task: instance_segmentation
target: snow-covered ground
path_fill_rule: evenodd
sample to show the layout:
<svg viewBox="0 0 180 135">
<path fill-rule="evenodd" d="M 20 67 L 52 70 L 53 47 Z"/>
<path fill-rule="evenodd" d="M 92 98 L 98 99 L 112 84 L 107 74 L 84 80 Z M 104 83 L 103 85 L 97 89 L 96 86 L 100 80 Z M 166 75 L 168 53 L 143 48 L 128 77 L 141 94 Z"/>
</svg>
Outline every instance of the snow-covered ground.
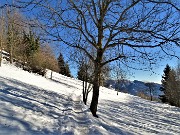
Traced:
<svg viewBox="0 0 180 135">
<path fill-rule="evenodd" d="M 63 76 L 53 72 L 53 80 L 48 79 L 50 75 L 49 71 L 46 76 L 47 78 L 21 70 L 4 62 L 0 68 L 0 135 L 64 135 L 118 135 L 149 135 L 155 134 L 166 135 L 172 135 L 170 134 L 179 135 L 180 133 L 180 108 L 175 107 L 155 102 L 151 102 L 128 94 L 120 93 L 117 95 L 115 91 L 102 87 L 100 91 L 98 110 L 98 114 L 99 118 L 93 118 L 87 106 L 83 105 L 81 92 L 82 86 L 81 81 Z M 88 105 L 90 104 L 91 94 L 89 96 Z"/>
</svg>

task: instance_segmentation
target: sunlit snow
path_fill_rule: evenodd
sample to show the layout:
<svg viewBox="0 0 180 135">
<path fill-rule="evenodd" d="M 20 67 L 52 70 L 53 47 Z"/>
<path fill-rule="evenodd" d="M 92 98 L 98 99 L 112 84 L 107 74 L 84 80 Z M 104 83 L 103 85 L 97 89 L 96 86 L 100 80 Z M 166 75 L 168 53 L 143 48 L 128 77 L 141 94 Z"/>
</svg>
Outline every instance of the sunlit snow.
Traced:
<svg viewBox="0 0 180 135">
<path fill-rule="evenodd" d="M 175 107 L 155 102 L 151 102 L 128 94 L 122 93 L 118 94 L 113 90 L 102 87 L 101 86 L 98 109 L 98 113 L 99 118 L 93 118 L 88 108 L 91 100 L 91 92 L 88 101 L 88 106 L 85 106 L 82 101 L 82 82 L 78 80 L 70 78 L 54 73 L 51 81 L 50 76 L 50 71 L 47 72 L 46 78 L 41 76 L 24 71 L 13 66 L 4 61 L 0 70 L 0 135 L 64 135 L 119 135 L 146 135 L 159 134 L 163 135 L 172 134 L 176 135 L 180 134 L 180 108 Z"/>
</svg>

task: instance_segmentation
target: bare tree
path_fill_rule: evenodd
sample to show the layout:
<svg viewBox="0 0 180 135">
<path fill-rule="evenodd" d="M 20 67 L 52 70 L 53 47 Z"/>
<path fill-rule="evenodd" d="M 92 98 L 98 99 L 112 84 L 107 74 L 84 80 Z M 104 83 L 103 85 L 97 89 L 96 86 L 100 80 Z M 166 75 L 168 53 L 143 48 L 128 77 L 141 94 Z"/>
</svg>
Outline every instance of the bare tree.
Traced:
<svg viewBox="0 0 180 135">
<path fill-rule="evenodd" d="M 155 84 L 151 82 L 147 82 L 144 84 L 148 87 L 150 95 L 150 99 L 152 102 L 153 98 L 153 93 L 155 86 Z"/>
<path fill-rule="evenodd" d="M 172 49 L 174 45 L 180 45 L 178 36 L 180 28 L 180 23 L 178 18 L 180 10 L 178 4 L 173 1 L 142 0 L 83 0 L 79 1 L 67 0 L 57 0 L 55 5 L 53 0 L 28 0 L 30 1 L 17 0 L 22 7 L 28 7 L 33 10 L 38 20 L 43 23 L 40 27 L 47 33 L 49 38 L 51 35 L 51 40 L 60 41 L 69 46 L 84 52 L 94 64 L 93 94 L 90 109 L 93 115 L 96 116 L 99 95 L 99 91 L 102 69 L 105 64 L 118 60 L 119 60 L 127 66 L 136 69 L 133 65 L 135 63 L 141 63 L 143 68 L 147 66 L 146 70 L 149 70 L 162 52 L 171 56 L 175 55 Z M 90 54 L 88 50 L 93 47 L 95 51 L 95 56 Z M 107 61 L 102 61 L 104 56 Z M 118 48 L 123 51 L 119 52 Z M 39 6 L 41 10 L 37 10 Z"/>
<path fill-rule="evenodd" d="M 115 67 L 114 67 L 112 72 L 114 72 L 114 75 L 115 79 L 114 77 L 115 81 L 115 89 L 117 90 L 117 94 L 118 96 L 118 91 L 120 91 L 120 86 L 126 78 L 126 72 L 122 70 L 121 66 L 120 65 L 120 61 L 117 61 Z"/>
<path fill-rule="evenodd" d="M 74 63 L 75 62 L 77 69 L 78 67 L 77 72 L 78 70 L 77 74 L 77 78 L 82 81 L 82 87 L 83 101 L 85 105 L 87 105 L 87 101 L 89 93 L 92 89 L 93 71 L 93 64 L 87 56 L 81 51 L 80 52 L 74 51 L 73 53 L 72 51 L 71 59 Z"/>
<path fill-rule="evenodd" d="M 175 68 L 176 74 L 176 80 L 177 84 L 176 87 L 177 85 L 176 89 L 176 93 L 174 94 L 175 98 L 176 107 L 177 106 L 179 106 L 180 108 L 180 63 L 178 63 L 176 70 Z"/>
<path fill-rule="evenodd" d="M 1 18 L 1 25 L 0 23 L 1 28 L 0 26 L 1 30 L 0 37 L 0 52 L 1 50 L 0 55 L 0 65 L 1 67 L 2 58 L 3 44 L 4 37 L 3 39 L 4 35 L 3 37 L 4 31 L 4 16 L 3 9 L 1 9 L 1 15 L 0 20 Z"/>
<path fill-rule="evenodd" d="M 83 101 L 86 106 L 87 102 L 87 101 L 89 93 L 92 89 L 92 86 L 94 85 L 91 84 L 93 79 L 91 78 L 93 78 L 93 74 L 91 70 L 92 67 L 91 66 L 90 62 L 86 61 L 81 61 L 80 64 L 78 74 L 78 79 L 82 80 L 83 86 L 83 91 L 82 89 L 83 93 L 82 91 L 83 95 Z"/>
<path fill-rule="evenodd" d="M 2 13 L 3 17 L 1 24 L 3 21 L 3 25 L 1 31 L 4 31 L 2 32 L 1 32 L 3 36 L 3 42 L 4 46 L 3 46 L 6 52 L 7 51 L 9 53 L 9 57 L 10 63 L 12 63 L 14 58 L 18 55 L 21 55 L 22 52 L 22 50 L 20 54 L 21 47 L 22 49 L 22 44 L 20 43 L 22 39 L 23 33 L 23 31 L 25 31 L 24 21 L 22 16 L 21 15 L 17 10 L 18 9 L 13 8 L 10 6 L 4 6 L 1 10 L 5 11 Z"/>
<path fill-rule="evenodd" d="M 14 39 L 14 17 L 12 13 L 12 9 L 9 8 L 11 7 L 7 7 L 7 12 L 8 26 L 7 38 L 8 50 L 10 57 L 10 63 L 14 62 L 13 61 L 13 53 Z"/>
</svg>

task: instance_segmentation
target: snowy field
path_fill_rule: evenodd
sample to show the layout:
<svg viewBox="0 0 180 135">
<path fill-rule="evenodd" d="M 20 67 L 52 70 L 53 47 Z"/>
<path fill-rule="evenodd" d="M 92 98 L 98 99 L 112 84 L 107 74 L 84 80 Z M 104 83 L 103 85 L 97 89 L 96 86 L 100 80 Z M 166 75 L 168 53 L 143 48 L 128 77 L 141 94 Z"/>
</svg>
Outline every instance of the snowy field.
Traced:
<svg viewBox="0 0 180 135">
<path fill-rule="evenodd" d="M 180 135 L 180 108 L 175 107 L 160 103 L 147 101 L 138 97 L 132 96 L 128 94 L 120 93 L 117 95 L 115 91 L 102 87 L 100 91 L 100 96 L 98 109 L 98 113 L 99 118 L 92 117 L 88 108 L 91 98 L 91 94 L 89 95 L 88 106 L 83 105 L 81 92 L 82 86 L 81 81 L 63 76 L 53 72 L 53 80 L 48 79 L 50 74 L 48 71 L 46 78 L 38 75 L 27 72 L 10 65 L 3 62 L 2 67 L 0 67 L 0 135 L 87 135 L 151 135 L 155 134 L 164 135 Z"/>
</svg>

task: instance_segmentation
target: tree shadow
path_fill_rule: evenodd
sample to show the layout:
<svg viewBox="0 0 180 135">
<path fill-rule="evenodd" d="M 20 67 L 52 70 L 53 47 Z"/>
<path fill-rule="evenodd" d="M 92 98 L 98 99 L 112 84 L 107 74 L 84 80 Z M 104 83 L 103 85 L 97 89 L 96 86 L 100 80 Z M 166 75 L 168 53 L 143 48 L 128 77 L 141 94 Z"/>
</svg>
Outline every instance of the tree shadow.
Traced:
<svg viewBox="0 0 180 135">
<path fill-rule="evenodd" d="M 70 88 L 71 88 L 77 89 L 78 88 L 73 85 L 68 84 L 67 82 L 65 83 L 61 82 L 60 79 L 61 78 L 55 78 L 57 79 L 54 78 L 52 79 L 51 80 L 57 83 L 61 84 Z"/>
<path fill-rule="evenodd" d="M 176 134 L 180 134 L 180 128 L 179 130 L 180 124 L 180 108 L 172 107 L 168 105 L 163 105 L 160 103 L 155 102 L 151 102 L 141 99 L 137 97 L 132 97 L 132 98 L 127 101 L 129 102 L 123 102 L 119 101 L 115 102 L 110 100 L 104 100 L 98 105 L 100 105 L 99 110 L 99 114 L 102 124 L 103 127 L 108 130 L 115 131 L 112 133 L 118 134 L 118 129 L 128 131 L 133 134 L 171 134 L 169 133 Z M 113 124 L 118 126 L 114 127 L 108 126 L 111 125 Z"/>
<path fill-rule="evenodd" d="M 65 115 L 66 108 L 70 107 L 72 106 L 71 101 L 71 99 L 66 95 L 44 90 L 39 88 L 19 81 L 7 78 L 0 77 L 0 110 L 1 108 L 0 115 L 0 130 L 6 129 L 14 131 L 18 131 L 31 133 L 38 134 L 59 134 L 59 128 L 60 128 L 58 124 L 66 114 Z M 50 121 L 51 119 L 55 121 L 51 123 L 51 128 L 48 127 L 48 121 L 44 120 L 45 122 L 44 126 L 43 126 L 39 124 L 43 124 L 42 119 L 47 117 Z M 32 115 L 34 114 L 36 115 L 35 120 L 31 120 L 33 117 L 29 116 Z M 15 125 L 11 125 L 11 120 L 12 121 L 17 124 Z M 34 126 L 36 125 L 40 126 L 37 128 Z M 38 120 L 42 121 L 38 124 Z M 19 111 L 23 111 L 24 112 L 19 112 Z"/>
</svg>

